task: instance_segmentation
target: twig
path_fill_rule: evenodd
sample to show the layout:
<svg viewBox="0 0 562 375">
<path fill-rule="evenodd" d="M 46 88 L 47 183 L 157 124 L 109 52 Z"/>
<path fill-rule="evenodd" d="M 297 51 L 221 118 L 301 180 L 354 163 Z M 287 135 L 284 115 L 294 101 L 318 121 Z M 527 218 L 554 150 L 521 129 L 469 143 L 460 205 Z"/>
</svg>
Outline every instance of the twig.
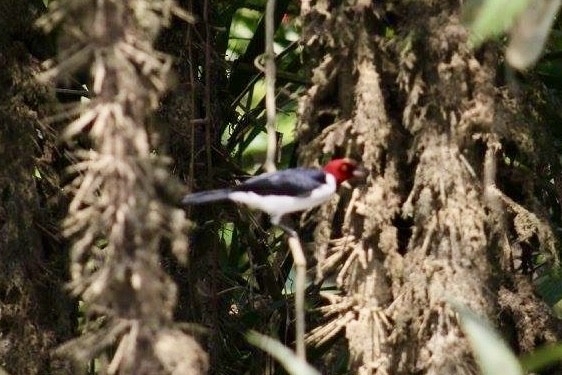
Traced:
<svg viewBox="0 0 562 375">
<path fill-rule="evenodd" d="M 232 101 L 231 106 L 234 106 L 241 101 L 243 97 L 248 96 L 251 98 L 251 95 L 247 95 L 249 90 L 254 87 L 256 82 L 260 80 L 264 75 L 265 72 L 264 69 L 258 69 L 259 72 L 253 76 L 251 80 L 247 83 L 244 89 L 240 91 L 239 95 Z M 296 74 L 276 70 L 276 77 L 280 77 L 282 75 L 284 79 L 304 84 L 310 83 L 310 81 L 305 78 L 301 77 Z M 279 60 L 286 55 L 293 51 L 299 46 L 299 42 L 295 41 L 290 44 L 290 45 L 277 55 L 275 56 L 275 60 Z M 242 62 L 238 64 L 238 69 L 245 72 L 252 75 L 255 71 L 256 64 L 252 65 L 251 64 Z"/>
<path fill-rule="evenodd" d="M 77 90 L 78 89 L 59 88 L 55 88 L 56 93 L 72 95 L 87 97 L 87 98 L 91 98 L 92 96 L 91 92 L 85 89 Z"/>
<path fill-rule="evenodd" d="M 275 164 L 277 152 L 276 117 L 275 85 L 276 71 L 274 47 L 274 33 L 275 29 L 274 20 L 274 16 L 276 4 L 276 0 L 268 0 L 266 5 L 265 18 L 265 52 L 266 112 L 267 122 L 266 126 L 268 139 L 266 159 L 264 167 L 267 172 L 272 172 L 276 170 Z M 288 232 L 288 245 L 291 250 L 296 270 L 295 291 L 296 344 L 296 349 L 297 357 L 306 362 L 305 340 L 305 314 L 304 310 L 305 306 L 306 266 L 306 261 L 299 238 L 296 232 L 289 228 L 285 227 L 281 224 L 280 226 Z"/>
<path fill-rule="evenodd" d="M 189 139 L 190 144 L 189 159 L 188 180 L 187 180 L 189 191 L 193 191 L 193 180 L 195 176 L 195 125 L 198 124 L 201 119 L 191 119 L 189 128 L 190 132 Z M 189 66 L 189 83 L 192 90 L 195 88 L 195 76 L 193 62 L 193 43 L 191 42 L 192 38 L 193 27 L 190 25 L 187 29 L 187 47 Z M 191 95 L 191 114 L 195 114 L 196 103 L 195 102 L 195 95 Z M 193 3 L 189 2 L 188 12 L 192 14 Z M 201 122 L 202 124 L 206 124 L 206 122 Z"/>
<path fill-rule="evenodd" d="M 204 59 L 205 69 L 205 86 L 204 90 L 205 112 L 205 142 L 207 169 L 207 177 L 209 178 L 212 173 L 211 125 L 211 118 L 212 114 L 211 103 L 211 77 L 210 73 L 211 67 L 211 45 L 210 32 L 211 32 L 209 16 L 209 4 L 208 0 L 204 0 L 203 13 L 205 28 L 205 55 Z"/>
<path fill-rule="evenodd" d="M 266 5 L 265 18 L 265 70 L 266 92 L 266 112 L 267 122 L 266 126 L 268 138 L 266 159 L 264 167 L 267 172 L 272 172 L 276 170 L 275 163 L 277 151 L 277 144 L 275 124 L 276 116 L 275 89 L 275 79 L 276 71 L 274 47 L 274 16 L 276 0 L 268 0 Z"/>
<path fill-rule="evenodd" d="M 305 299 L 306 273 L 306 259 L 304 255 L 300 241 L 298 236 L 290 236 L 288 240 L 288 244 L 292 254 L 295 266 L 296 273 L 295 284 L 295 300 L 296 336 L 296 349 L 297 357 L 306 361 L 305 334 Z"/>
<path fill-rule="evenodd" d="M 292 375 L 298 374 L 299 375 L 319 375 L 321 373 L 300 358 L 295 358 L 294 353 L 291 351 L 278 341 L 267 336 L 258 333 L 254 331 L 250 331 L 246 336 L 248 341 L 253 345 L 254 345 L 268 353 L 277 360 L 278 360 L 288 373 Z"/>
<path fill-rule="evenodd" d="M 204 91 L 205 113 L 205 142 L 207 173 L 207 178 L 210 179 L 212 172 L 212 152 L 211 135 L 213 116 L 211 94 L 211 71 L 212 67 L 211 56 L 211 28 L 209 0 L 204 0 L 203 9 L 203 13 L 205 28 L 205 53 L 204 57 L 205 71 L 205 84 Z M 218 261 L 218 256 L 217 241 L 212 241 L 210 248 L 209 256 L 211 268 L 211 276 L 209 284 L 212 297 L 210 302 L 212 307 L 212 321 L 215 325 L 215 330 L 218 325 L 219 299 L 217 295 L 217 277 L 214 276 L 219 274 Z M 214 334 L 210 349 L 210 354 L 211 358 L 216 358 L 219 345 L 218 336 Z"/>
</svg>

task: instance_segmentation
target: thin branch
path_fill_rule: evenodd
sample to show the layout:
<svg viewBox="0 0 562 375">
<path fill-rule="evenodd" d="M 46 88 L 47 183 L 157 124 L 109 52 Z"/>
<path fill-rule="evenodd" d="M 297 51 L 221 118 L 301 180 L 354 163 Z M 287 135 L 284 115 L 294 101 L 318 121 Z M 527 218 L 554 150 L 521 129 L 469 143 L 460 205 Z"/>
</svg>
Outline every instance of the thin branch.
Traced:
<svg viewBox="0 0 562 375">
<path fill-rule="evenodd" d="M 266 5 L 265 18 L 265 30 L 266 34 L 265 41 L 265 70 L 266 92 L 266 112 L 267 122 L 266 126 L 267 132 L 267 154 L 264 167 L 267 172 L 271 172 L 277 170 L 275 165 L 277 150 L 276 123 L 275 83 L 276 67 L 275 63 L 274 40 L 274 16 L 276 0 L 268 0 Z"/>
<path fill-rule="evenodd" d="M 272 172 L 276 170 L 275 164 L 277 153 L 276 112 L 275 87 L 276 70 L 274 46 L 274 35 L 275 31 L 274 16 L 276 4 L 276 0 L 268 0 L 266 5 L 265 18 L 265 59 L 266 103 L 266 115 L 267 121 L 266 126 L 268 139 L 266 159 L 264 167 L 267 172 Z M 293 235 L 289 235 L 288 244 L 291 250 L 296 270 L 295 291 L 296 343 L 296 349 L 297 357 L 306 362 L 305 335 L 305 297 L 306 275 L 306 261 L 298 235 L 293 230 Z"/>
<path fill-rule="evenodd" d="M 80 96 L 91 98 L 92 96 L 91 92 L 85 89 L 79 90 L 75 89 L 61 88 L 55 88 L 55 92 L 59 94 L 64 94 Z"/>
<path fill-rule="evenodd" d="M 256 82 L 262 78 L 264 74 L 264 70 L 257 66 L 257 73 L 256 70 L 256 60 L 254 64 L 244 63 L 245 62 L 238 63 L 238 70 L 254 75 L 250 81 L 246 85 L 244 89 L 240 91 L 239 95 L 233 100 L 231 106 L 234 107 L 238 103 L 247 95 L 249 90 L 254 87 Z M 307 85 L 311 81 L 297 74 L 276 70 L 276 76 L 293 82 Z M 290 45 L 277 55 L 275 56 L 275 60 L 279 60 L 289 53 L 294 52 L 299 45 L 298 42 L 292 42 Z"/>
<path fill-rule="evenodd" d="M 266 126 L 268 139 L 266 159 L 264 167 L 267 172 L 272 172 L 276 170 L 275 164 L 277 152 L 276 115 L 275 86 L 276 70 L 274 44 L 275 23 L 274 18 L 276 4 L 276 0 L 268 0 L 266 5 L 265 18 L 265 70 L 266 92 L 266 113 L 267 121 Z M 293 230 L 293 235 L 289 235 L 288 244 L 291 250 L 296 269 L 295 294 L 296 338 L 296 351 L 299 358 L 306 361 L 305 340 L 304 342 L 305 330 L 305 301 L 306 271 L 306 260 L 298 236 Z"/>
<path fill-rule="evenodd" d="M 188 187 L 190 192 L 193 191 L 193 181 L 195 174 L 195 127 L 201 119 L 192 119 L 190 121 L 189 131 L 190 131 L 189 139 L 190 143 L 188 178 Z M 187 29 L 187 39 L 186 37 L 189 66 L 189 83 L 192 90 L 196 87 L 193 59 L 193 44 L 192 40 L 193 26 L 189 25 Z M 196 105 L 195 100 L 195 96 L 192 92 L 190 100 L 192 118 L 195 117 L 196 112 L 195 111 Z M 191 1 L 188 4 L 188 11 L 191 15 L 193 11 L 193 5 Z M 200 122 L 204 124 L 206 122 Z"/>
<path fill-rule="evenodd" d="M 211 43 L 210 34 L 211 30 L 209 16 L 209 1 L 205 0 L 203 12 L 205 28 L 205 86 L 204 90 L 205 104 L 205 119 L 207 120 L 205 124 L 205 141 L 207 168 L 207 177 L 210 177 L 212 172 L 212 160 L 211 137 L 211 118 L 212 114 L 211 103 L 211 78 L 210 74 L 211 68 Z"/>
<path fill-rule="evenodd" d="M 304 255 L 300 241 L 298 236 L 289 236 L 288 244 L 292 254 L 296 270 L 295 293 L 296 335 L 296 349 L 297 357 L 305 361 L 306 361 L 305 334 L 305 297 L 306 275 L 306 259 Z"/>
</svg>

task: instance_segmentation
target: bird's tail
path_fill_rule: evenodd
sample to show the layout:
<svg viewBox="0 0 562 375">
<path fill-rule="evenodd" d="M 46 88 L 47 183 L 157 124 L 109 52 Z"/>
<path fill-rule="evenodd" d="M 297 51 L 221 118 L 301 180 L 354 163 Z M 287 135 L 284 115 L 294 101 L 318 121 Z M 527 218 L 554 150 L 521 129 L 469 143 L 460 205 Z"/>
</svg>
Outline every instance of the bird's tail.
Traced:
<svg viewBox="0 0 562 375">
<path fill-rule="evenodd" d="M 196 205 L 219 201 L 227 200 L 229 195 L 230 191 L 229 189 L 219 189 L 215 190 L 205 191 L 189 194 L 183 197 L 181 203 L 187 205 Z"/>
</svg>

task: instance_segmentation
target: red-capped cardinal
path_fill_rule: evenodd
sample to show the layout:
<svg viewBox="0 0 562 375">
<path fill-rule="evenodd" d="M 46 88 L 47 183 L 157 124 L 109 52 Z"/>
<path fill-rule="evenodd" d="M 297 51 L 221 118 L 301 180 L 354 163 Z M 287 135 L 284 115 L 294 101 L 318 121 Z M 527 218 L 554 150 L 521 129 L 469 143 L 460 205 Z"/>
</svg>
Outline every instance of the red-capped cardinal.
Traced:
<svg viewBox="0 0 562 375">
<path fill-rule="evenodd" d="M 356 176 L 362 176 L 366 174 L 353 159 L 335 159 L 326 164 L 323 169 L 297 168 L 263 174 L 252 178 L 232 188 L 214 190 L 199 192 L 187 195 L 181 200 L 184 205 L 198 205 L 218 201 L 229 200 L 247 205 L 251 208 L 261 210 L 269 215 L 272 224 L 280 227 L 293 236 L 294 231 L 281 223 L 282 217 L 289 213 L 306 210 L 317 206 L 327 201 L 335 193 L 338 186 L 345 181 Z"/>
</svg>

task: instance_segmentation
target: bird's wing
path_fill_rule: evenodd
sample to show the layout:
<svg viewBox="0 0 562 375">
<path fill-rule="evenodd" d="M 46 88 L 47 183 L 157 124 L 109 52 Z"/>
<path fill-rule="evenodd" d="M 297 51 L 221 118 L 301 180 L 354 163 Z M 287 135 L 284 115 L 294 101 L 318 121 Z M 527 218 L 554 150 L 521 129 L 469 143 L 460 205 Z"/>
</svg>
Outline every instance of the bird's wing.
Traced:
<svg viewBox="0 0 562 375">
<path fill-rule="evenodd" d="M 253 192 L 260 195 L 279 195 L 302 196 L 307 196 L 315 189 L 326 183 L 326 174 L 322 170 L 302 168 L 295 168 L 281 171 L 263 174 L 249 179 L 241 184 L 233 188 L 232 191 Z"/>
</svg>

